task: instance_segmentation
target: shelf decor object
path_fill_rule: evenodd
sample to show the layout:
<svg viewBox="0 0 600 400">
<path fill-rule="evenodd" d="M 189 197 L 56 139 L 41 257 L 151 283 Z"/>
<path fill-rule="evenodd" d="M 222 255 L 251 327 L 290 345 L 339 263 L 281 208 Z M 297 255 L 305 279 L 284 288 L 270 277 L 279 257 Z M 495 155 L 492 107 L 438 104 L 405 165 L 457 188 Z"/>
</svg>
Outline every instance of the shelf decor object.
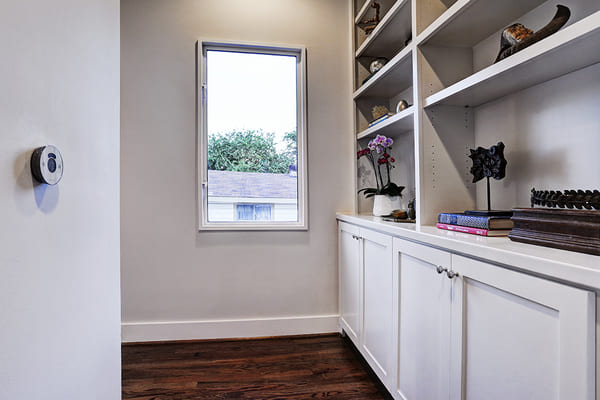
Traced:
<svg viewBox="0 0 600 400">
<path fill-rule="evenodd" d="M 372 61 L 369 66 L 369 71 L 373 74 L 374 74 L 383 68 L 389 61 L 387 58 L 383 57 L 379 57 Z"/>
<path fill-rule="evenodd" d="M 408 212 L 407 210 L 408 218 L 411 220 L 416 220 L 416 200 L 414 197 L 413 199 L 409 201 L 408 206 Z"/>
<path fill-rule="evenodd" d="M 499 180 L 504 179 L 507 162 L 504 156 L 504 150 L 505 146 L 503 142 L 499 142 L 488 149 L 479 146 L 477 149 L 470 149 L 470 153 L 469 157 L 473 161 L 473 165 L 470 170 L 473 177 L 473 183 L 477 182 L 483 178 L 487 178 L 487 211 L 472 210 L 464 212 L 467 214 L 489 216 L 492 215 L 505 215 L 511 211 L 495 210 L 491 210 L 490 187 L 490 177 Z"/>
<path fill-rule="evenodd" d="M 396 113 L 398 113 L 408 108 L 409 106 L 408 102 L 405 100 L 403 99 L 399 101 L 396 107 Z"/>
<path fill-rule="evenodd" d="M 376 187 L 359 189 L 358 193 L 363 192 L 366 198 L 375 196 L 373 208 L 373 216 L 383 216 L 388 215 L 394 210 L 400 208 L 400 200 L 404 186 L 399 186 L 392 182 L 390 178 L 390 171 L 394 166 L 395 159 L 390 155 L 393 139 L 378 134 L 375 139 L 369 141 L 367 148 L 357 151 L 357 158 L 366 157 L 370 163 L 373 169 L 376 182 Z M 385 165 L 385 184 L 384 181 L 384 174 L 382 170 L 382 165 Z"/>
<path fill-rule="evenodd" d="M 379 57 L 374 60 L 370 63 L 369 68 L 370 74 L 363 80 L 361 84 L 363 85 L 370 79 L 388 63 L 389 61 L 387 58 L 383 57 Z"/>
<path fill-rule="evenodd" d="M 500 61 L 533 44 L 555 33 L 566 24 L 571 15 L 569 8 L 562 5 L 557 5 L 557 11 L 550 23 L 534 33 L 529 29 L 525 28 L 522 24 L 516 23 L 503 30 L 501 37 L 501 44 L 500 51 L 495 61 L 496 62 Z"/>
<path fill-rule="evenodd" d="M 375 9 L 375 14 L 372 18 L 364 20 L 358 23 L 358 26 L 364 31 L 367 36 L 376 28 L 380 21 L 380 4 L 375 1 L 373 1 L 370 6 L 370 7 Z"/>
<path fill-rule="evenodd" d="M 509 238 L 514 241 L 596 255 L 600 255 L 600 211 L 594 210 L 580 210 L 533 208 L 515 208 L 513 212 L 514 227 L 509 234 Z"/>
<path fill-rule="evenodd" d="M 573 209 L 590 209 L 600 210 L 600 190 L 565 190 L 564 193 L 560 191 L 536 190 L 534 187 L 531 191 L 531 206 L 539 205 L 543 207 L 553 207 Z"/>
<path fill-rule="evenodd" d="M 381 117 L 385 115 L 390 113 L 390 112 L 386 106 L 382 105 L 377 105 L 372 108 L 372 117 L 376 120 Z"/>
</svg>

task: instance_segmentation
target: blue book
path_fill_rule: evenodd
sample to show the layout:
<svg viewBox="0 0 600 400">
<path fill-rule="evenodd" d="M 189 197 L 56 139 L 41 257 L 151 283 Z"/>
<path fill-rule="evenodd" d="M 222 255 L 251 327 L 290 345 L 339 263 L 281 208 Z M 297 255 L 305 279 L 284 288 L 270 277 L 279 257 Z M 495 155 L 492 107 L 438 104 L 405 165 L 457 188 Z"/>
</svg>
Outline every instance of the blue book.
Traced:
<svg viewBox="0 0 600 400">
<path fill-rule="evenodd" d="M 478 216 L 466 215 L 463 213 L 438 213 L 438 223 L 463 226 L 468 227 L 490 230 L 505 229 L 512 229 L 513 225 L 513 221 L 509 217 L 503 216 Z"/>
<path fill-rule="evenodd" d="M 394 114 L 390 113 L 387 113 L 389 114 L 385 114 L 382 116 L 369 123 L 369 127 L 371 127 L 383 121 L 388 119 L 388 118 Z"/>
</svg>

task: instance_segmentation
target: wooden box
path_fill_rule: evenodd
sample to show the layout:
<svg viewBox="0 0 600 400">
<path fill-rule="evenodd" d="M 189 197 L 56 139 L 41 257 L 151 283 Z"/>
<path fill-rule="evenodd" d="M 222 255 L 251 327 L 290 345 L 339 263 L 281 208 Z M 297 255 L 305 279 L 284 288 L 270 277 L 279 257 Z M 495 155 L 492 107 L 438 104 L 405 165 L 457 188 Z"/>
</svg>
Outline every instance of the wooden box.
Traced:
<svg viewBox="0 0 600 400">
<path fill-rule="evenodd" d="M 555 209 L 535 208 L 514 208 L 513 216 L 514 227 L 509 234 L 509 238 L 514 241 L 597 255 L 600 255 L 600 211 L 588 210 Z"/>
</svg>

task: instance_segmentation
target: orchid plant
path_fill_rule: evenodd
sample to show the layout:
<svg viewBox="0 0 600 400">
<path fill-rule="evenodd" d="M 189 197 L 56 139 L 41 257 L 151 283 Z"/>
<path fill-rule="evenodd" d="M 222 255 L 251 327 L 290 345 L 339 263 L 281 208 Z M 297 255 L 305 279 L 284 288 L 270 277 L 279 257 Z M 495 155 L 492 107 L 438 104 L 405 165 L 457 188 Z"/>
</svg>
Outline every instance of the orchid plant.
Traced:
<svg viewBox="0 0 600 400">
<path fill-rule="evenodd" d="M 367 148 L 357 151 L 357 158 L 359 159 L 364 156 L 368 159 L 372 166 L 375 174 L 375 178 L 377 186 L 376 188 L 362 188 L 359 193 L 364 192 L 366 198 L 376 195 L 400 196 L 405 186 L 399 186 L 390 181 L 390 172 L 394 165 L 395 159 L 390 154 L 393 142 L 391 138 L 386 137 L 382 135 L 378 135 L 369 142 Z M 382 168 L 385 164 L 386 182 L 384 183 Z"/>
</svg>

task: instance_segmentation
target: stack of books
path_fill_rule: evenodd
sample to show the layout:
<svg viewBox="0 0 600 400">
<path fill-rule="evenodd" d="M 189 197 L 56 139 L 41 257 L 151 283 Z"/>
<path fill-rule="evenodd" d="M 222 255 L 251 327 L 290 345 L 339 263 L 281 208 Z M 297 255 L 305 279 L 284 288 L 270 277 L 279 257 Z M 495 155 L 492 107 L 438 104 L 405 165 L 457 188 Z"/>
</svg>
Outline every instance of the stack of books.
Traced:
<svg viewBox="0 0 600 400">
<path fill-rule="evenodd" d="M 513 222 L 510 216 L 483 216 L 469 215 L 465 213 L 440 213 L 438 216 L 437 228 L 447 230 L 484 236 L 508 236 L 513 226 Z"/>
</svg>

